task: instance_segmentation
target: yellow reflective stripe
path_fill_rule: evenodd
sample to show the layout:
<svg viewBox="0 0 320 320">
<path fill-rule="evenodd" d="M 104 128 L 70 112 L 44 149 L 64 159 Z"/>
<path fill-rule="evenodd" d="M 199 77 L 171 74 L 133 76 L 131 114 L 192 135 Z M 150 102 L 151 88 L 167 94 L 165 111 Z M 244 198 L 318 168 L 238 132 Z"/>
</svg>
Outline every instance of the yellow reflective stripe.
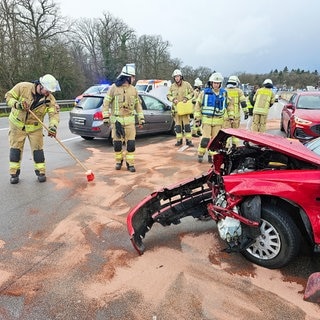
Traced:
<svg viewBox="0 0 320 320">
<path fill-rule="evenodd" d="M 20 167 L 20 163 L 22 162 L 9 162 L 9 165 L 10 169 L 19 169 Z"/>
<path fill-rule="evenodd" d="M 39 172 L 43 172 L 45 169 L 45 163 L 34 163 L 34 167 L 35 169 L 41 171 Z"/>
</svg>

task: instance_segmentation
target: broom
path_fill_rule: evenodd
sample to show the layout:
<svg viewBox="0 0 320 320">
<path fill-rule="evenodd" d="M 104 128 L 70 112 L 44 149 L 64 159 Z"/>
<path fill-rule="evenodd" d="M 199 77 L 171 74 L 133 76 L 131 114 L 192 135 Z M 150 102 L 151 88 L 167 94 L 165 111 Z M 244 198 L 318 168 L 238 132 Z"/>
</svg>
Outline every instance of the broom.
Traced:
<svg viewBox="0 0 320 320">
<path fill-rule="evenodd" d="M 86 167 L 64 144 L 55 136 L 54 137 L 55 139 L 60 145 L 76 162 L 85 170 L 87 179 L 88 182 L 93 181 L 95 177 L 93 172 Z M 31 109 L 28 110 L 37 121 L 49 132 L 50 131 L 49 129 L 39 118 Z"/>
</svg>

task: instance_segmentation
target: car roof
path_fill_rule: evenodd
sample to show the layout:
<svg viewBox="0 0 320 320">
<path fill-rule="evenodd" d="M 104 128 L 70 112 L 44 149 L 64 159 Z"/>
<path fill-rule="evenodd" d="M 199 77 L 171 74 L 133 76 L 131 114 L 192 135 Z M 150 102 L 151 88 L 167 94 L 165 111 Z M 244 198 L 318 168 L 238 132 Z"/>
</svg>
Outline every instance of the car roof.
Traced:
<svg viewBox="0 0 320 320">
<path fill-rule="evenodd" d="M 320 157 L 315 153 L 310 150 L 299 141 L 300 140 L 286 138 L 267 133 L 262 133 L 254 132 L 243 129 L 234 129 L 221 129 L 216 137 L 210 142 L 209 147 L 212 150 L 216 150 L 221 148 L 223 143 L 228 137 L 233 136 L 246 141 L 252 142 L 260 146 L 264 146 L 297 159 L 308 162 L 313 164 L 320 165 Z"/>
<path fill-rule="evenodd" d="M 300 92 L 296 92 L 296 94 L 302 96 L 306 96 L 310 95 L 314 96 L 317 95 L 315 96 L 319 95 L 320 97 L 320 91 L 298 91 Z"/>
<path fill-rule="evenodd" d="M 141 96 L 149 96 L 159 100 L 160 101 L 165 104 L 165 105 L 170 106 L 170 105 L 169 101 L 166 101 L 160 97 L 154 95 L 147 92 L 139 91 L 138 90 L 138 95 Z M 105 96 L 107 92 L 103 91 L 104 92 L 94 93 L 87 94 L 83 97 L 89 98 L 87 97 L 98 97 L 103 98 Z"/>
</svg>

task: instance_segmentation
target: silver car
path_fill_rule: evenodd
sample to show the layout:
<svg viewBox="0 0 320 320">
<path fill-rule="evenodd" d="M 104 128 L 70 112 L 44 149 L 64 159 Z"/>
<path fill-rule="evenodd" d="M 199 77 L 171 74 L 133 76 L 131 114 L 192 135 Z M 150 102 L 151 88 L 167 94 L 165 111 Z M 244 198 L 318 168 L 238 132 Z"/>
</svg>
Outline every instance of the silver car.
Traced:
<svg viewBox="0 0 320 320">
<path fill-rule="evenodd" d="M 84 96 L 78 104 L 70 111 L 69 128 L 73 134 L 80 135 L 83 139 L 90 140 L 97 138 L 111 139 L 111 126 L 103 123 L 102 106 L 105 93 L 101 94 L 93 94 Z M 174 120 L 171 114 L 171 105 L 168 103 L 150 94 L 139 92 L 139 95 L 145 118 L 145 124 L 142 129 L 137 127 L 137 135 L 156 133 L 167 133 L 174 134 Z"/>
</svg>

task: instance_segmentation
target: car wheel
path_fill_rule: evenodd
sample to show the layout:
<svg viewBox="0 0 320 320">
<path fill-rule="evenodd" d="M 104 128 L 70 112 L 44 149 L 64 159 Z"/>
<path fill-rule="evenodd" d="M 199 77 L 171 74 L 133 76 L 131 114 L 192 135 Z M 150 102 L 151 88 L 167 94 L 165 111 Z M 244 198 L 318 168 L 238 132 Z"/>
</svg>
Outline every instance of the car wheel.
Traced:
<svg viewBox="0 0 320 320">
<path fill-rule="evenodd" d="M 266 207 L 262 207 L 260 229 L 261 234 L 257 237 L 255 242 L 246 249 L 241 252 L 248 260 L 263 267 L 272 269 L 284 267 L 286 265 L 298 254 L 300 248 L 301 236 L 297 227 L 291 218 L 282 210 L 273 206 Z"/>
<path fill-rule="evenodd" d="M 169 134 L 172 135 L 176 135 L 175 128 L 175 122 L 173 122 L 172 125 L 171 129 L 169 130 Z"/>
<path fill-rule="evenodd" d="M 81 136 L 83 139 L 88 140 L 93 140 L 94 138 L 95 137 Z"/>
</svg>

